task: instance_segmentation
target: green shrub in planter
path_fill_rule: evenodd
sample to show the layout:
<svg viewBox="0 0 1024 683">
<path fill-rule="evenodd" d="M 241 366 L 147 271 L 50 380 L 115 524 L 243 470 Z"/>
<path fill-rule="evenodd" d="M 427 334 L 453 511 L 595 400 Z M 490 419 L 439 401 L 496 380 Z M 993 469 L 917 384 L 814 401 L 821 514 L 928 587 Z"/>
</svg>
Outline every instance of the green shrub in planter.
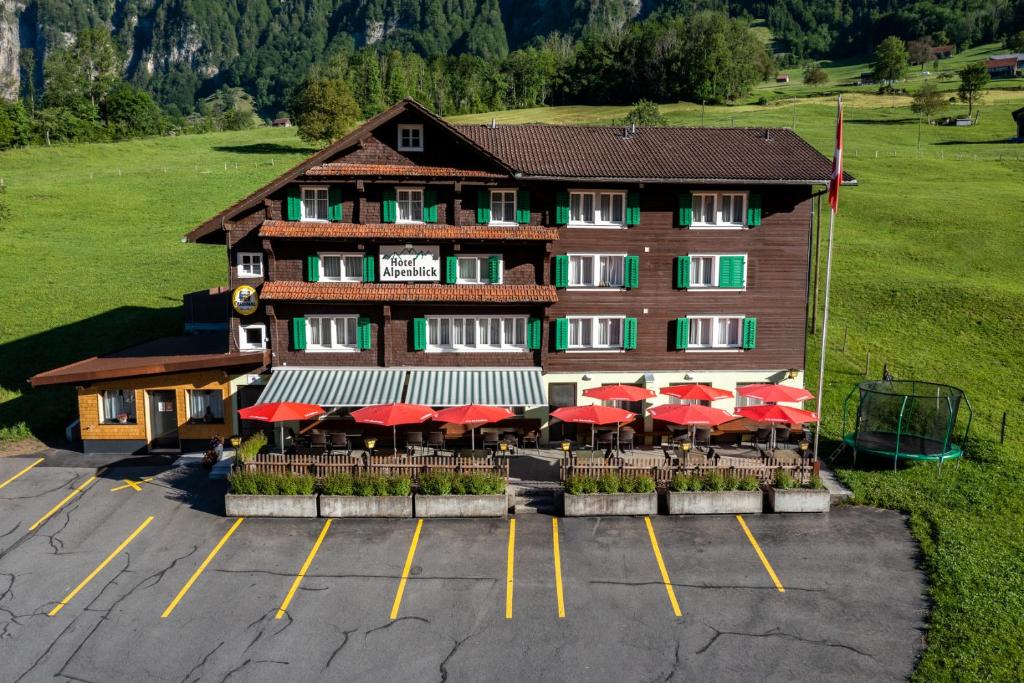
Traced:
<svg viewBox="0 0 1024 683">
<path fill-rule="evenodd" d="M 677 473 L 673 477 L 669 485 L 669 489 L 676 492 L 693 491 L 700 491 L 702 486 L 700 476 Z"/>
<path fill-rule="evenodd" d="M 412 489 L 412 483 L 410 477 L 404 476 L 395 476 L 388 479 L 389 490 L 389 494 L 395 496 L 407 496 L 411 495 Z"/>
<path fill-rule="evenodd" d="M 258 492 L 257 479 L 257 473 L 251 472 L 247 472 L 239 470 L 230 473 L 228 477 L 228 481 L 231 493 L 239 495 L 256 495 Z"/>
<path fill-rule="evenodd" d="M 565 492 L 574 495 L 591 494 L 597 492 L 597 482 L 594 478 L 585 476 L 571 476 L 565 481 L 564 486 Z"/>
<path fill-rule="evenodd" d="M 787 470 L 777 469 L 773 477 L 773 486 L 778 489 L 790 489 L 798 487 L 798 483 L 794 477 Z"/>
<path fill-rule="evenodd" d="M 748 475 L 738 479 L 736 487 L 737 490 L 746 491 L 753 491 L 759 489 L 760 483 L 756 476 Z"/>
<path fill-rule="evenodd" d="M 723 491 L 728 490 L 726 478 L 721 472 L 713 470 L 704 474 L 702 478 L 702 489 L 708 491 Z"/>
<path fill-rule="evenodd" d="M 452 476 L 447 472 L 438 470 L 428 472 L 420 476 L 419 481 L 419 488 L 421 492 L 426 495 L 448 495 L 452 493 Z"/>
<path fill-rule="evenodd" d="M 338 473 L 325 477 L 320 484 L 320 490 L 322 494 L 333 496 L 349 496 L 354 495 L 353 476 L 348 473 Z"/>
<path fill-rule="evenodd" d="M 826 488 L 819 474 L 812 474 L 810 478 L 808 483 L 804 485 L 806 488 L 817 489 L 822 489 Z"/>
<path fill-rule="evenodd" d="M 267 445 L 268 439 L 264 433 L 260 432 L 240 442 L 235 454 L 236 461 L 242 464 L 247 464 L 252 462 L 263 447 Z"/>
<path fill-rule="evenodd" d="M 468 487 L 469 482 L 467 478 L 457 475 L 453 475 L 451 478 L 451 493 L 454 495 L 464 495 L 470 492 Z"/>
<path fill-rule="evenodd" d="M 419 480 L 419 489 L 422 495 L 492 495 L 504 493 L 506 488 L 506 480 L 499 475 L 483 473 L 461 474 L 439 471 L 432 471 L 421 476 Z"/>
<path fill-rule="evenodd" d="M 649 493 L 655 491 L 656 487 L 655 481 L 649 476 L 643 474 L 638 476 L 627 476 L 622 478 L 621 482 L 620 491 L 624 493 Z"/>
<path fill-rule="evenodd" d="M 610 494 L 619 492 L 621 487 L 621 480 L 619 476 L 614 474 L 604 474 L 597 481 L 597 491 L 600 493 Z"/>
<path fill-rule="evenodd" d="M 315 480 L 312 476 L 286 474 L 282 475 L 257 472 L 236 471 L 229 474 L 229 482 L 231 493 L 241 495 L 312 495 L 315 491 Z"/>
<path fill-rule="evenodd" d="M 277 495 L 313 495 L 315 492 L 315 479 L 309 475 L 278 475 L 277 490 Z"/>
</svg>

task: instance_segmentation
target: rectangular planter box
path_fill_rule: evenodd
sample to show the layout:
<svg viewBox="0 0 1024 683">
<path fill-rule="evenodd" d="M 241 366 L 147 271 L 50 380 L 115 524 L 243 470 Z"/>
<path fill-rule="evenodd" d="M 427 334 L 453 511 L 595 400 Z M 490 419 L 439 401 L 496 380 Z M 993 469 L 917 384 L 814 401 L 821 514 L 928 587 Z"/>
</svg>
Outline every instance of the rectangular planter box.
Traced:
<svg viewBox="0 0 1024 683">
<path fill-rule="evenodd" d="M 247 495 L 225 494 L 225 515 L 231 517 L 317 517 L 317 495 Z"/>
<path fill-rule="evenodd" d="M 506 517 L 508 510 L 508 494 L 479 495 L 428 495 L 416 494 L 414 501 L 415 516 L 420 518 L 429 517 L 451 518 L 464 517 Z"/>
<path fill-rule="evenodd" d="M 649 493 L 581 494 L 564 494 L 564 517 L 590 516 L 639 515 L 657 515 L 657 492 Z"/>
<path fill-rule="evenodd" d="M 831 504 L 830 492 L 826 489 L 806 489 L 802 488 L 790 489 L 777 489 L 772 487 L 768 489 L 768 500 L 769 508 L 775 512 L 828 512 Z"/>
<path fill-rule="evenodd" d="M 671 491 L 667 492 L 668 514 L 672 515 L 691 514 L 753 514 L 762 512 L 764 495 L 761 490 L 747 491 L 687 491 L 679 492 Z"/>
<path fill-rule="evenodd" d="M 411 495 L 405 496 L 341 496 L 319 495 L 319 517 L 342 518 L 371 517 L 388 518 L 409 518 L 413 516 L 413 499 Z"/>
</svg>

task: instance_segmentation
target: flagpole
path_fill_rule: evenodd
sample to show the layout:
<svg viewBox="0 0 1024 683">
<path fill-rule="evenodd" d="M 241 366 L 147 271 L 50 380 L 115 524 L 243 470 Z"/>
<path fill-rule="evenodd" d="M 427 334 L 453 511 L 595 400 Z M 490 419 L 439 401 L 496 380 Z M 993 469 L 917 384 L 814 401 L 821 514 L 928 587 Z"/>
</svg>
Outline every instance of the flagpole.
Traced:
<svg viewBox="0 0 1024 683">
<path fill-rule="evenodd" d="M 818 418 L 818 425 L 815 430 L 814 445 L 815 462 L 820 462 L 819 455 L 819 443 L 822 414 L 822 400 L 826 362 L 826 355 L 828 331 L 831 271 L 832 261 L 835 211 L 831 209 L 827 243 L 827 252 L 824 294 L 824 308 L 822 320 L 821 347 L 820 351 L 818 384 L 816 396 L 816 411 Z"/>
</svg>

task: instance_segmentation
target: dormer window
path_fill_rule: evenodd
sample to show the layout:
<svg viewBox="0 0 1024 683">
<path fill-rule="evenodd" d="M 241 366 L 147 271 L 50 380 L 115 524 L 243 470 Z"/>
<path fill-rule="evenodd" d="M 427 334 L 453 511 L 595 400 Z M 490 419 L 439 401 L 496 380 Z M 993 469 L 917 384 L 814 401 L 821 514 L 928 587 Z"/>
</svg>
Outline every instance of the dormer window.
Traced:
<svg viewBox="0 0 1024 683">
<path fill-rule="evenodd" d="M 400 124 L 398 127 L 398 151 L 423 151 L 423 125 L 419 124 Z"/>
</svg>

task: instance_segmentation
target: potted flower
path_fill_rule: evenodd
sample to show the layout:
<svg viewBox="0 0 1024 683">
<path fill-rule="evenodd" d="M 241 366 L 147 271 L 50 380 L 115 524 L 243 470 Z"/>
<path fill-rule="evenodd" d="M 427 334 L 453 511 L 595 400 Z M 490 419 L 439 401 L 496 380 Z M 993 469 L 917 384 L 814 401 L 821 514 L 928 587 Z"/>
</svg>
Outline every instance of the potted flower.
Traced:
<svg viewBox="0 0 1024 683">
<path fill-rule="evenodd" d="M 123 424 L 127 424 L 129 415 L 125 412 L 119 412 L 116 417 L 118 423 Z"/>
<path fill-rule="evenodd" d="M 646 475 L 633 476 L 610 473 L 597 478 L 586 476 L 574 476 L 567 479 L 564 484 L 564 516 L 652 515 L 657 514 L 657 493 L 654 479 Z"/>
<path fill-rule="evenodd" d="M 711 470 L 701 474 L 676 474 L 670 482 L 667 497 L 668 513 L 673 515 L 684 514 L 746 514 L 761 513 L 763 505 L 763 496 L 758 479 L 752 475 L 737 477 L 733 473 Z"/>
<path fill-rule="evenodd" d="M 408 476 L 387 476 L 368 474 L 353 475 L 348 473 L 338 473 L 326 477 L 320 482 L 319 511 L 320 517 L 383 517 L 390 518 L 413 517 L 412 481 Z"/>
<path fill-rule="evenodd" d="M 496 474 L 486 473 L 458 473 L 434 469 L 420 476 L 418 482 L 418 489 L 414 501 L 415 517 L 506 517 L 508 510 L 508 500 L 506 492 L 506 479 Z"/>
<path fill-rule="evenodd" d="M 788 470 L 778 469 L 773 478 L 772 484 L 767 490 L 769 507 L 775 512 L 828 512 L 831 504 L 831 495 L 817 474 L 811 476 L 807 482 L 801 484 Z"/>
<path fill-rule="evenodd" d="M 228 476 L 229 492 L 225 497 L 225 515 L 233 517 L 317 517 L 317 497 L 315 493 L 315 480 L 311 475 L 280 474 L 243 470 L 236 470 Z"/>
</svg>

